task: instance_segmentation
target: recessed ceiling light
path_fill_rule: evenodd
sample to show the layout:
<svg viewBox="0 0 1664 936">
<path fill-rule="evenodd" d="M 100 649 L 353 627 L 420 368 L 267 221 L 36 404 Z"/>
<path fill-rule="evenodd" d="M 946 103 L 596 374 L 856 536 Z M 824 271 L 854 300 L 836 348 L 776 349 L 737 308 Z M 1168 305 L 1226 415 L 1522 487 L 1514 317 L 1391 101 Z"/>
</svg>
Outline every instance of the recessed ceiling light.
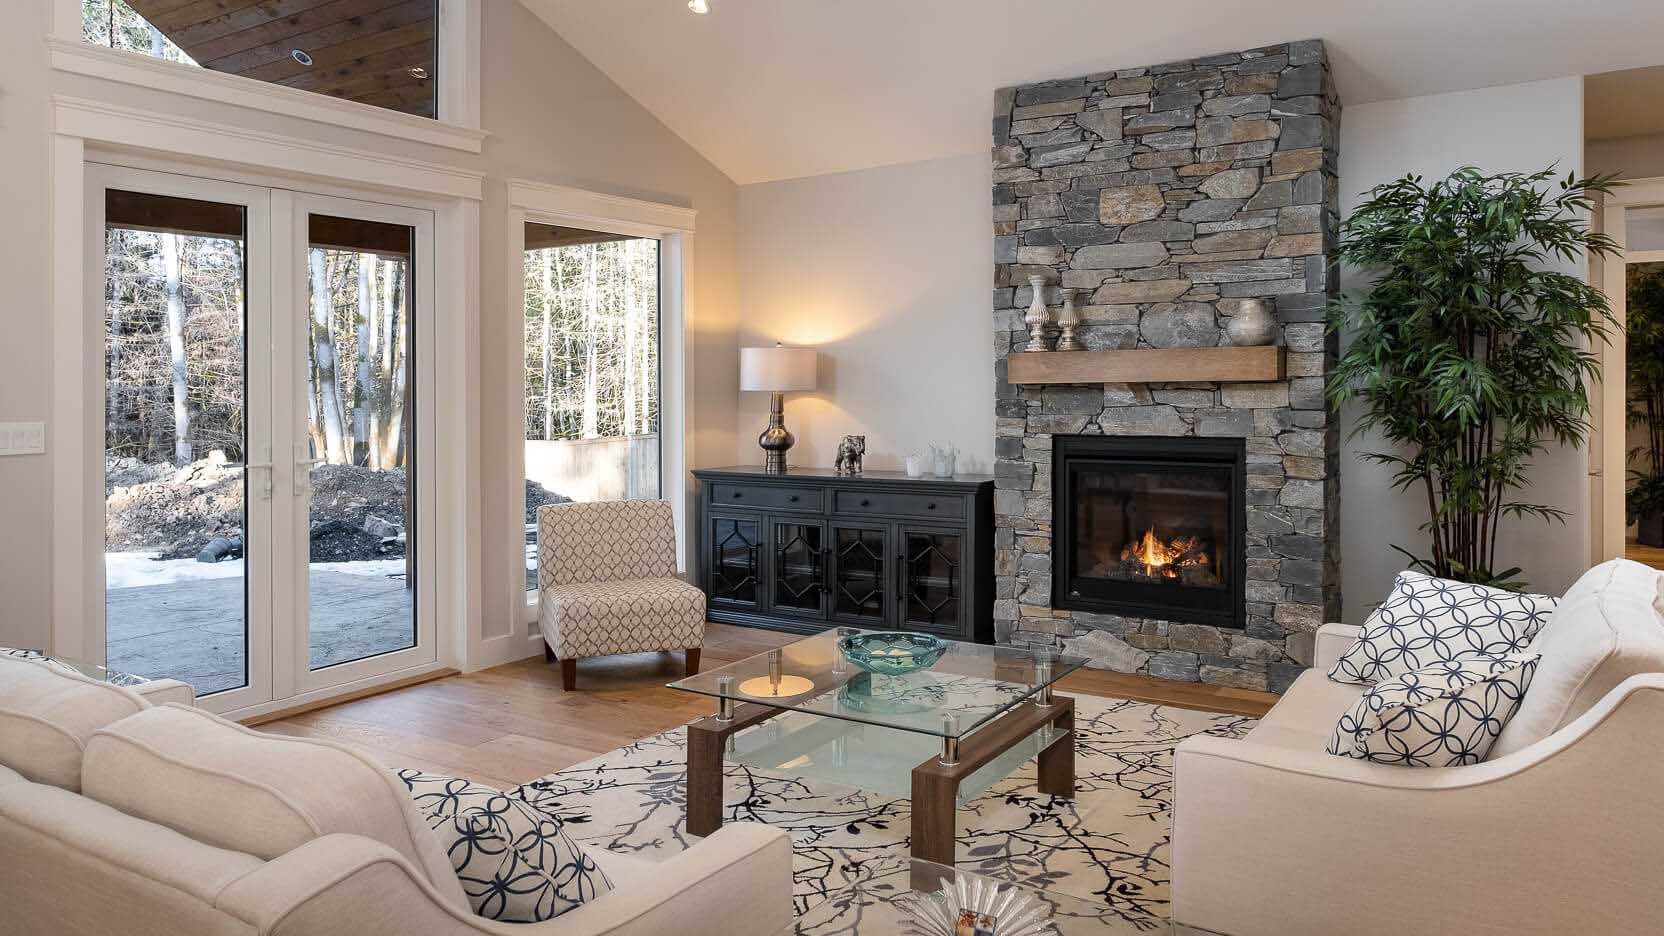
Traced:
<svg viewBox="0 0 1664 936">
<path fill-rule="evenodd" d="M 688 0 L 687 6 L 691 12 L 702 15 L 708 14 L 710 9 L 707 0 Z"/>
<path fill-rule="evenodd" d="M 312 56 L 300 49 L 292 49 L 291 54 L 292 58 L 298 63 L 304 66 L 311 66 L 313 62 Z"/>
<path fill-rule="evenodd" d="M 425 67 L 419 66 L 413 66 L 406 70 L 410 76 L 417 79 L 428 79 L 429 73 Z"/>
</svg>

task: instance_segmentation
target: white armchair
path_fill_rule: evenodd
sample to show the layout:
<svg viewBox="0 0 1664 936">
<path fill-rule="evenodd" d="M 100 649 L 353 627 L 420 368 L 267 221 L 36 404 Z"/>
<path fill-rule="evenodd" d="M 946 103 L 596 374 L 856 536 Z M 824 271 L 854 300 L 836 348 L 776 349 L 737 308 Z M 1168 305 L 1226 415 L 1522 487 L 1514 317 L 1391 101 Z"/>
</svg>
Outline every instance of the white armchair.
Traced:
<svg viewBox="0 0 1664 936">
<path fill-rule="evenodd" d="M 1658 857 L 1664 849 L 1664 756 L 1664 672 L 1631 675 L 1575 719 L 1528 747 L 1477 765 L 1451 768 L 1405 768 L 1328 755 L 1323 746 L 1341 711 L 1364 690 L 1328 681 L 1326 671 L 1357 637 L 1358 629 L 1327 624 L 1317 636 L 1315 667 L 1301 677 L 1265 719 L 1242 740 L 1198 736 L 1179 745 L 1175 758 L 1173 853 L 1173 921 L 1186 926 L 1238 936 L 1318 934 L 1536 934 L 1654 932 L 1664 928 L 1664 891 L 1657 887 Z"/>
<path fill-rule="evenodd" d="M 539 618 L 547 662 L 560 661 L 564 689 L 575 690 L 577 658 L 657 650 L 685 650 L 687 674 L 697 673 L 704 632 L 705 608 L 703 591 L 677 577 L 674 526 L 669 502 L 636 500 L 546 505 L 538 510 Z"/>
</svg>

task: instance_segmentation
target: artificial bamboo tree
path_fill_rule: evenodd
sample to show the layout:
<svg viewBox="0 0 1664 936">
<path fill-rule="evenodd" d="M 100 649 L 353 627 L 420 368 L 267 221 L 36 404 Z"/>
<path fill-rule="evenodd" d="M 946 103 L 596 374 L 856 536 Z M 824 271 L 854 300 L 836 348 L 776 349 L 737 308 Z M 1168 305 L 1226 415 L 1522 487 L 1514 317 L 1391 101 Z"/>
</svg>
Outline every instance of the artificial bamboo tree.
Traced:
<svg viewBox="0 0 1664 936">
<path fill-rule="evenodd" d="M 1517 498 L 1527 484 L 1532 460 L 1552 444 L 1581 445 L 1589 428 L 1586 382 L 1599 372 L 1593 348 L 1615 323 L 1604 295 L 1576 273 L 1589 253 L 1610 254 L 1616 249 L 1609 237 L 1591 230 L 1585 220 L 1598 198 L 1613 189 L 1610 177 L 1559 178 L 1554 170 L 1489 175 L 1467 166 L 1430 185 L 1414 174 L 1374 188 L 1347 219 L 1338 252 L 1340 260 L 1373 278 L 1369 288 L 1331 304 L 1330 329 L 1342 333 L 1345 347 L 1326 387 L 1333 404 L 1361 403 L 1353 433 L 1374 432 L 1385 445 L 1363 457 L 1393 466 L 1395 488 L 1425 494 L 1427 541 L 1417 552 L 1395 544 L 1419 570 L 1441 577 L 1515 588 L 1520 568 L 1496 569 L 1500 519 L 1506 516 L 1565 521 L 1562 509 Z"/>
</svg>

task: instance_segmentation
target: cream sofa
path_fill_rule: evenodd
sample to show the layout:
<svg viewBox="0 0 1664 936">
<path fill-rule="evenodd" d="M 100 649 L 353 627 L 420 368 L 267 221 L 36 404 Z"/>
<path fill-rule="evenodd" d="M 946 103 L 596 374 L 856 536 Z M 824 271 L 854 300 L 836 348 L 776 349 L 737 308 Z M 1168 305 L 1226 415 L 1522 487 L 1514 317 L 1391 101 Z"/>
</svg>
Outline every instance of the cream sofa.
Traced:
<svg viewBox="0 0 1664 936">
<path fill-rule="evenodd" d="M 562 936 L 773 933 L 792 922 L 790 841 L 783 831 L 738 822 L 662 862 L 602 851 L 596 858 L 615 890 L 544 924 L 502 924 L 473 916 L 441 846 L 394 776 L 349 746 L 260 734 L 185 705 L 153 706 L 131 691 L 20 659 L 0 658 L 0 930 L 20 936 L 43 934 L 350 936 L 422 936 L 426 934 L 558 934 Z"/>
<path fill-rule="evenodd" d="M 1175 751 L 1172 919 L 1190 927 L 1241 936 L 1319 934 L 1588 934 L 1664 932 L 1664 724 L 1664 622 L 1657 610 L 1659 572 L 1619 559 L 1590 571 L 1564 598 L 1531 649 L 1543 653 L 1537 677 L 1486 763 L 1434 769 L 1382 765 L 1329 755 L 1323 748 L 1339 716 L 1364 690 L 1327 679 L 1327 670 L 1357 637 L 1359 629 L 1328 624 L 1317 634 L 1315 664 L 1244 739 L 1190 738 Z"/>
</svg>

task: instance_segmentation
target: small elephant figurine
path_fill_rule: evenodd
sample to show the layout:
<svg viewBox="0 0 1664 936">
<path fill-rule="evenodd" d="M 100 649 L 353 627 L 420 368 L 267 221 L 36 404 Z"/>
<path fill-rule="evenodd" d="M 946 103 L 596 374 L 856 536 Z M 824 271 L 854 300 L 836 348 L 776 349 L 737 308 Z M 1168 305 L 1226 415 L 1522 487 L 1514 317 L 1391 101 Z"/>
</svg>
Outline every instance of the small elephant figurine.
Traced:
<svg viewBox="0 0 1664 936">
<path fill-rule="evenodd" d="M 864 435 L 845 435 L 839 445 L 834 467 L 837 474 L 844 475 L 859 475 L 862 470 L 862 458 L 865 452 L 866 444 Z"/>
</svg>

